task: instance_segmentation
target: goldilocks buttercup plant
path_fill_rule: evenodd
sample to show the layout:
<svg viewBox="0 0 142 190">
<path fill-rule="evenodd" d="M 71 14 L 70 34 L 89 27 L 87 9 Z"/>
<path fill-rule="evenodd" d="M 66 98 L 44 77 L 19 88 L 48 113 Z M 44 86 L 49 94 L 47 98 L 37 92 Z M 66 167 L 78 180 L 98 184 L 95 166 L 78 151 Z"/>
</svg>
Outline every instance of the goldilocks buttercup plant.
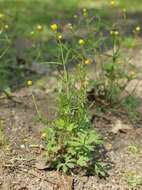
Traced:
<svg viewBox="0 0 142 190">
<path fill-rule="evenodd" d="M 87 97 L 86 93 L 88 90 L 88 83 L 86 67 L 89 64 L 97 62 L 94 74 L 96 74 L 95 78 L 92 82 L 92 86 L 95 92 L 95 104 L 96 108 L 113 108 L 118 106 L 118 102 L 122 101 L 124 97 L 122 95 L 128 84 L 134 77 L 132 71 L 132 67 L 128 68 L 125 59 L 123 59 L 120 43 L 122 39 L 118 31 L 115 26 L 110 33 L 108 32 L 110 28 L 101 21 L 99 17 L 95 17 L 90 20 L 87 17 L 87 27 L 83 24 L 84 34 L 80 35 L 80 29 L 75 26 L 71 26 L 71 39 L 65 40 L 62 44 L 62 36 L 58 32 L 58 28 L 56 25 L 52 25 L 52 30 L 56 39 L 58 39 L 58 63 L 56 64 L 63 66 L 63 72 L 60 76 L 60 88 L 58 89 L 57 102 L 57 112 L 55 120 L 49 123 L 45 130 L 44 136 L 47 150 L 46 152 L 47 160 L 51 168 L 57 169 L 66 172 L 70 172 L 77 168 L 88 169 L 93 162 L 93 154 L 96 145 L 102 143 L 101 138 L 92 127 L 90 120 L 91 120 L 87 104 Z M 73 61 L 79 63 L 76 67 L 75 71 L 69 73 L 67 69 L 67 64 Z M 97 161 L 95 167 L 97 173 L 102 171 L 100 166 Z M 92 27 L 95 20 L 95 27 Z M 103 176 L 106 172 L 102 172 Z M 85 14 L 85 19 L 86 17 L 88 14 Z"/>
<path fill-rule="evenodd" d="M 58 44 L 59 48 L 59 54 L 58 58 L 63 67 L 63 74 L 59 77 L 60 83 L 60 88 L 58 89 L 57 100 L 57 111 L 55 120 L 49 123 L 44 132 L 44 139 L 46 143 L 46 155 L 47 161 L 50 165 L 50 167 L 64 172 L 69 173 L 74 170 L 78 168 L 86 169 L 87 170 L 93 161 L 93 154 L 96 145 L 102 143 L 102 141 L 100 137 L 92 126 L 89 113 L 87 106 L 86 93 L 88 86 L 88 79 L 86 75 L 86 65 L 82 62 L 76 66 L 75 72 L 70 73 L 67 71 L 67 67 L 68 60 L 70 56 L 71 50 L 66 47 L 60 40 Z"/>
</svg>

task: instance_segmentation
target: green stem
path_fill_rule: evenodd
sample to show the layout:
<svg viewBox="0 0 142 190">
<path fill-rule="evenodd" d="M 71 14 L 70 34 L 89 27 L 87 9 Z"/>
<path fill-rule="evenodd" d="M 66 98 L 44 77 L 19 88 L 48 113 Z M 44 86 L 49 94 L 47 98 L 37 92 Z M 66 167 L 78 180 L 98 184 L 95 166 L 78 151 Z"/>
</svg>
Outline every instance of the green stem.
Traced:
<svg viewBox="0 0 142 190">
<path fill-rule="evenodd" d="M 36 111 L 37 114 L 39 119 L 41 119 L 41 115 L 38 108 L 34 94 L 31 92 L 32 97 L 33 101 Z"/>
<path fill-rule="evenodd" d="M 63 47 L 60 41 L 59 43 L 61 54 L 61 58 L 62 60 L 61 61 L 63 66 L 64 74 L 65 81 L 66 85 L 67 89 L 66 87 L 67 91 L 67 97 L 69 97 L 69 90 L 68 77 L 68 73 L 66 67 L 66 59 L 65 61 L 64 57 Z"/>
</svg>

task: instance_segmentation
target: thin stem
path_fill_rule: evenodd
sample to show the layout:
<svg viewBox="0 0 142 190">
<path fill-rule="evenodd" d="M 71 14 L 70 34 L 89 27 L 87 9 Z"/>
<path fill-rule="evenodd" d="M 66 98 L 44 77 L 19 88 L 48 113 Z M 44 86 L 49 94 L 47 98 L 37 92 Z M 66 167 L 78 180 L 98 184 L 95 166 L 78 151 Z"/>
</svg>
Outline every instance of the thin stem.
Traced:
<svg viewBox="0 0 142 190">
<path fill-rule="evenodd" d="M 33 101 L 37 114 L 39 118 L 40 120 L 41 118 L 41 113 L 39 111 L 36 101 L 34 94 L 31 92 L 32 97 Z"/>
<path fill-rule="evenodd" d="M 68 73 L 66 67 L 67 58 L 66 60 L 64 57 L 63 46 L 61 42 L 59 40 L 59 45 L 61 53 L 61 58 L 62 60 L 61 61 L 63 66 L 64 74 L 65 81 L 66 85 L 67 89 L 66 87 L 67 91 L 67 97 L 69 97 L 69 90 L 68 77 Z"/>
</svg>

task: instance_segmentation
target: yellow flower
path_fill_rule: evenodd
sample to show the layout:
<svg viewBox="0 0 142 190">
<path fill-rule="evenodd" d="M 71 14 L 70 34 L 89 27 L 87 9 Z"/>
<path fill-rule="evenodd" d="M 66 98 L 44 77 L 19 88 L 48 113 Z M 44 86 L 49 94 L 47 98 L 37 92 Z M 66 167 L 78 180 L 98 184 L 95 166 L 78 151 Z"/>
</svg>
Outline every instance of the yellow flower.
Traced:
<svg viewBox="0 0 142 190">
<path fill-rule="evenodd" d="M 119 31 L 115 30 L 111 30 L 110 33 L 112 35 L 118 36 L 119 35 Z"/>
<path fill-rule="evenodd" d="M 37 29 L 38 31 L 42 31 L 43 30 L 43 26 L 39 25 L 38 24 Z"/>
<path fill-rule="evenodd" d="M 78 42 L 80 46 L 81 46 L 85 45 L 85 41 L 82 39 L 81 38 Z"/>
<path fill-rule="evenodd" d="M 112 29 L 110 32 L 111 35 L 114 35 L 114 31 Z"/>
<path fill-rule="evenodd" d="M 83 15 L 85 17 L 89 14 L 86 12 L 84 12 Z"/>
<path fill-rule="evenodd" d="M 58 38 L 58 40 L 61 40 L 63 38 L 62 35 L 59 35 Z"/>
<path fill-rule="evenodd" d="M 115 31 L 114 33 L 116 37 L 117 36 L 119 35 L 119 31 Z"/>
<path fill-rule="evenodd" d="M 83 11 L 83 15 L 85 18 L 88 14 L 86 7 L 85 9 L 84 7 Z"/>
<path fill-rule="evenodd" d="M 52 24 L 50 27 L 52 31 L 57 31 L 58 29 L 58 25 L 56 24 Z"/>
<path fill-rule="evenodd" d="M 116 5 L 115 4 L 115 1 L 113 0 L 110 2 L 111 7 L 112 6 Z"/>
<path fill-rule="evenodd" d="M 109 150 L 107 151 L 112 150 L 112 146 L 113 147 L 111 143 L 106 143 L 105 146 L 106 150 Z"/>
<path fill-rule="evenodd" d="M 10 28 L 9 27 L 7 24 L 3 27 L 6 29 Z"/>
<path fill-rule="evenodd" d="M 140 32 L 141 29 L 140 26 L 138 26 L 135 28 L 136 32 Z"/>
<path fill-rule="evenodd" d="M 33 83 L 32 80 L 28 80 L 27 83 L 28 86 L 32 86 Z"/>
<path fill-rule="evenodd" d="M 46 136 L 46 133 L 42 133 L 41 137 L 43 140 Z"/>
<path fill-rule="evenodd" d="M 87 12 L 87 9 L 85 8 L 84 7 L 83 12 Z"/>
<path fill-rule="evenodd" d="M 4 17 L 5 15 L 1 13 L 0 14 L 0 19 Z"/>
<path fill-rule="evenodd" d="M 87 65 L 92 64 L 92 60 L 90 59 L 86 59 L 84 63 Z"/>
</svg>

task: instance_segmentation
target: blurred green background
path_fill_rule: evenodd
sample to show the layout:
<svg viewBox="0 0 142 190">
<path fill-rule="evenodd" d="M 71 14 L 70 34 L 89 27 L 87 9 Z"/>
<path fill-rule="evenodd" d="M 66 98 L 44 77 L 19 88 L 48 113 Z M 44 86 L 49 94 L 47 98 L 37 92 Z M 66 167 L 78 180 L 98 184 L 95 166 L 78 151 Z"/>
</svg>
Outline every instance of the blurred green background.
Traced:
<svg viewBox="0 0 142 190">
<path fill-rule="evenodd" d="M 55 23 L 59 23 L 61 26 L 71 22 L 72 24 L 74 21 L 74 14 L 80 14 L 83 8 L 89 9 L 91 15 L 98 15 L 102 17 L 108 25 L 113 25 L 117 22 L 120 23 L 119 25 L 124 31 L 125 38 L 123 42 L 127 48 L 137 46 L 132 36 L 133 29 L 137 26 L 142 26 L 142 0 L 75 0 L 0 0 L 0 14 L 4 14 L 5 16 L 3 20 L 0 20 L 0 25 L 1 29 L 0 38 L 1 42 L 0 57 L 0 89 L 2 89 L 6 86 L 13 86 L 13 83 L 16 87 L 22 80 L 24 81 L 26 77 L 28 78 L 25 74 L 26 68 L 22 66 L 25 60 L 28 66 L 34 61 L 41 62 L 52 61 L 52 57 L 54 57 L 56 50 L 54 43 L 50 42 L 48 35 L 50 32 L 50 24 Z M 36 34 L 34 38 L 31 42 L 32 34 L 36 29 L 39 24 L 46 29 L 40 34 Z M 122 21 L 122 11 L 126 11 L 127 22 Z M 6 33 L 3 32 L 3 24 L 8 25 L 8 29 L 6 29 Z M 32 46 L 36 40 L 36 47 Z M 9 42 L 7 39 L 8 36 Z"/>
<path fill-rule="evenodd" d="M 10 16 L 8 17 L 13 17 L 18 20 L 16 20 L 15 26 L 18 31 L 17 30 L 17 35 L 22 29 L 22 33 L 25 33 L 32 30 L 32 27 L 39 23 L 42 24 L 48 24 L 52 22 L 53 20 L 62 19 L 60 18 L 68 19 L 72 17 L 77 11 L 83 8 L 92 9 L 93 9 L 104 15 L 109 14 L 113 11 L 111 5 L 112 0 L 41 0 L 0 0 L 0 11 L 5 13 Z M 123 9 L 126 9 L 127 12 L 132 14 L 137 13 L 137 14 L 142 12 L 142 1 L 140 0 L 114 0 L 115 4 L 115 11 Z"/>
</svg>

